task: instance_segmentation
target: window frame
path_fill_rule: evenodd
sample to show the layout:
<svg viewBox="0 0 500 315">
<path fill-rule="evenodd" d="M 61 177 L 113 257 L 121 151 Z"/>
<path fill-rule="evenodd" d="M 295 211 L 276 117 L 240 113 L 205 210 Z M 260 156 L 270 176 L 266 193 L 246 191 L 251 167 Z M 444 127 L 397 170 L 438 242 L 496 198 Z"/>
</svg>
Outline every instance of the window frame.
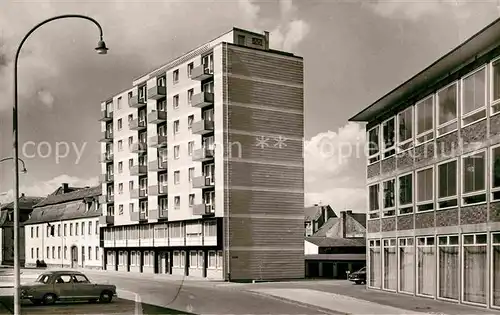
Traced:
<svg viewBox="0 0 500 315">
<path fill-rule="evenodd" d="M 370 132 L 376 129 L 378 129 L 377 146 L 377 153 L 368 156 L 368 165 L 371 165 L 380 161 L 381 157 L 381 131 L 380 133 L 381 125 L 379 124 L 367 131 L 368 146 L 370 146 L 370 136 Z M 368 149 L 368 154 L 370 153 L 369 150 L 370 147 Z M 373 162 L 370 161 L 374 160 L 373 161 Z"/>
<path fill-rule="evenodd" d="M 401 250 L 402 248 L 406 249 L 409 248 L 413 250 L 413 261 L 415 261 L 416 251 L 416 241 L 415 237 L 411 236 L 404 236 L 400 237 L 397 237 L 396 241 L 397 249 L 397 266 L 398 270 L 397 275 L 397 291 L 403 293 L 412 295 L 415 293 L 406 291 L 401 288 Z M 415 265 L 411 266 L 413 272 L 412 273 L 414 285 L 416 281 L 415 270 L 414 271 Z M 408 244 L 410 239 L 412 244 Z M 412 289 L 415 291 L 415 288 Z M 374 247 L 369 247 L 372 248 Z"/>
<path fill-rule="evenodd" d="M 392 117 L 385 120 L 381 123 L 381 133 L 379 129 L 380 136 L 381 140 L 380 138 L 382 148 L 381 149 L 381 155 L 380 159 L 382 160 L 390 158 L 396 155 L 397 139 L 397 126 L 396 124 L 397 120 L 396 116 L 392 116 Z M 384 125 L 390 121 L 391 120 L 393 120 L 394 124 L 394 142 L 392 146 L 387 148 L 386 148 L 385 144 L 384 133 Z M 390 153 L 393 149 L 395 153 L 390 154 Z M 387 157 L 386 153 L 388 153 Z"/>
<path fill-rule="evenodd" d="M 475 205 L 479 205 L 488 202 L 488 192 L 487 194 L 488 188 L 487 176 L 488 168 L 488 156 L 486 148 L 478 150 L 462 155 L 461 158 L 461 165 L 460 172 L 461 182 L 460 203 L 461 207 Z M 484 189 L 480 191 L 471 192 L 467 193 L 464 193 L 465 184 L 464 167 L 464 161 L 466 158 L 480 153 L 484 153 L 485 162 L 483 178 L 484 184 Z M 481 202 L 466 204 L 464 202 L 464 198 L 468 197 L 477 196 L 483 194 L 486 196 L 486 200 Z"/>
<path fill-rule="evenodd" d="M 456 131 L 458 130 L 459 120 L 459 111 L 460 95 L 459 80 L 457 80 L 451 83 L 440 89 L 435 93 L 436 97 L 435 102 L 435 111 L 436 121 L 435 119 L 436 125 L 435 127 L 436 131 L 436 137 L 440 137 Z M 456 105 L 455 103 L 456 111 L 456 117 L 450 121 L 440 124 L 439 123 L 439 93 L 449 88 L 454 85 L 456 86 Z M 454 124 L 457 126 L 452 130 L 441 133 L 439 129 L 447 127 Z"/>
<path fill-rule="evenodd" d="M 490 177 L 489 189 L 490 199 L 492 201 L 497 200 L 493 198 L 493 193 L 498 192 L 500 192 L 500 186 L 496 187 L 493 186 L 494 182 L 494 175 L 493 177 L 494 170 L 494 166 L 493 151 L 498 148 L 500 148 L 500 144 L 492 145 L 489 149 L 490 159 L 488 165 L 489 165 L 489 169 L 488 169 Z M 500 63 L 500 59 L 499 57 L 499 61 Z"/>
<path fill-rule="evenodd" d="M 392 177 L 386 179 L 381 182 L 382 186 L 382 212 L 382 216 L 383 218 L 388 217 L 392 217 L 396 215 L 396 204 L 397 192 L 396 177 Z M 389 182 L 394 180 L 394 192 L 393 190 L 394 197 L 393 206 L 391 207 L 385 208 L 385 200 L 384 183 Z M 394 211 L 394 215 L 387 215 L 384 213 L 388 211 Z"/>
<path fill-rule="evenodd" d="M 459 199 L 459 175 L 460 177 L 459 168 L 459 158 L 453 158 L 437 163 L 436 166 L 435 176 L 436 184 L 435 190 L 436 192 L 436 210 L 445 210 L 459 207 L 460 203 L 458 199 Z M 456 162 L 456 178 L 455 182 L 456 186 L 456 194 L 453 196 L 444 197 L 440 198 L 439 195 L 439 183 L 440 185 L 439 168 L 440 166 L 446 164 L 451 163 Z M 440 207 L 438 203 L 448 201 L 457 199 L 457 205 L 455 206 L 444 207 Z"/>
<path fill-rule="evenodd" d="M 433 141 L 436 137 L 435 131 L 436 129 L 436 98 L 435 94 L 431 94 L 422 98 L 414 104 L 415 110 L 415 146 L 421 145 Z M 432 100 L 432 111 L 431 109 L 432 117 L 432 128 L 423 132 L 419 134 L 418 131 L 418 106 L 425 103 L 430 97 Z M 421 141 L 418 139 L 426 136 L 432 134 L 432 135 L 429 139 Z"/>
<path fill-rule="evenodd" d="M 414 147 L 415 131 L 415 108 L 413 105 L 400 112 L 396 115 L 396 142 L 397 152 L 395 153 L 402 153 L 411 149 Z M 412 124 L 411 136 L 410 138 L 402 141 L 400 141 L 400 132 L 399 128 L 400 124 L 400 116 L 401 114 L 406 112 L 407 111 L 411 111 L 411 126 Z M 406 148 L 402 148 L 400 147 L 407 144 L 411 144 Z"/>
<path fill-rule="evenodd" d="M 461 268 L 462 270 L 461 259 L 462 252 L 461 245 L 461 239 L 459 234 L 444 234 L 440 235 L 436 235 L 435 246 L 436 244 L 436 287 L 437 285 L 436 298 L 439 300 L 454 302 L 459 302 L 460 296 L 456 299 L 448 298 L 440 296 L 440 248 L 445 247 L 454 247 L 458 248 L 459 252 L 459 269 L 460 267 L 459 274 L 459 278 L 461 278 Z M 457 237 L 459 243 L 455 244 L 450 244 L 450 237 Z M 440 243 L 440 238 L 446 237 L 447 243 L 442 245 Z M 458 290 L 461 291 L 461 289 Z"/>
<path fill-rule="evenodd" d="M 499 63 L 500 65 L 500 56 L 496 58 L 491 60 L 488 65 L 489 79 L 489 84 L 487 84 L 489 92 L 489 99 L 490 117 L 496 115 L 500 113 L 500 109 L 499 111 L 495 113 L 494 111 L 494 107 L 499 105 L 500 103 L 500 98 L 496 100 L 492 99 L 494 98 L 494 77 L 493 64 L 495 63 Z"/>
<path fill-rule="evenodd" d="M 415 175 L 413 171 L 410 171 L 405 173 L 399 174 L 396 178 L 396 189 L 395 187 L 397 199 L 395 203 L 396 205 L 397 210 L 397 214 L 398 216 L 414 214 L 415 210 Z M 400 178 L 404 177 L 410 175 L 411 175 L 412 195 L 412 202 L 407 204 L 401 205 L 399 196 L 400 190 Z M 401 209 L 403 206 L 403 209 L 408 209 L 411 207 L 412 211 L 407 213 L 401 213 Z"/>
<path fill-rule="evenodd" d="M 487 110 L 488 96 L 488 77 L 487 64 L 482 64 L 484 65 L 478 67 L 460 78 L 460 108 L 461 128 L 463 128 L 488 118 L 488 114 Z M 478 72 L 483 71 L 481 70 L 485 70 L 484 76 L 485 88 L 485 102 L 484 106 L 474 110 L 464 115 L 464 90 L 463 86 L 466 79 L 474 75 Z M 468 118 L 477 114 L 484 110 L 485 112 L 485 116 L 481 118 L 468 123 L 464 123 L 464 119 Z"/>
<path fill-rule="evenodd" d="M 465 291 L 464 280 L 465 276 L 464 272 L 465 260 L 465 247 L 477 247 L 484 246 L 486 249 L 486 261 L 487 267 L 485 271 L 487 278 L 490 278 L 489 283 L 486 289 L 490 289 L 493 284 L 491 272 L 490 274 L 491 267 L 489 268 L 490 261 L 494 256 L 488 253 L 490 239 L 491 237 L 487 230 L 483 232 L 467 233 L 461 234 L 461 238 L 459 239 L 460 245 L 460 302 L 466 305 L 484 306 L 488 305 L 488 293 L 486 293 L 486 303 L 484 304 L 466 301 L 464 300 L 465 296 Z M 474 244 L 465 244 L 464 240 L 466 236 L 474 236 Z M 477 235 L 486 235 L 486 243 L 477 243 Z M 489 290 L 489 294 L 493 294 L 493 290 Z"/>
<path fill-rule="evenodd" d="M 431 169 L 432 171 L 432 181 L 431 181 L 433 186 L 432 189 L 432 199 L 430 200 L 422 201 L 418 201 L 418 190 L 416 190 L 415 199 L 415 213 L 424 213 L 428 212 L 435 211 L 436 205 L 435 207 L 436 199 L 436 176 L 435 165 L 430 165 L 432 166 L 426 166 L 415 170 L 415 187 L 419 187 L 418 178 L 418 174 L 419 172 Z M 432 209 L 419 211 L 417 206 L 431 204 L 432 201 L 433 207 Z"/>
<path fill-rule="evenodd" d="M 367 200 L 368 206 L 367 204 L 368 214 L 368 220 L 375 219 L 379 219 L 382 206 L 381 195 L 381 182 L 377 182 L 370 185 L 368 185 L 368 196 Z M 378 209 L 376 210 L 371 210 L 370 207 L 371 202 L 370 201 L 370 187 L 372 187 L 373 186 L 378 186 L 378 195 L 377 193 L 378 199 Z M 375 214 L 373 213 L 378 213 L 378 216 L 375 218 L 371 218 L 371 214 Z"/>
</svg>

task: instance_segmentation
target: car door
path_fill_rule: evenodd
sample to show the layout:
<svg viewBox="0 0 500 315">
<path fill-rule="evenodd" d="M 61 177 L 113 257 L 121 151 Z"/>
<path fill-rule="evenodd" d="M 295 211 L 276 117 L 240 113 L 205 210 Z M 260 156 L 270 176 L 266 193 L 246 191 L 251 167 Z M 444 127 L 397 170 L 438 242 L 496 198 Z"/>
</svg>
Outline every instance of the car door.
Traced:
<svg viewBox="0 0 500 315">
<path fill-rule="evenodd" d="M 97 292 L 96 285 L 91 283 L 85 275 L 81 274 L 74 274 L 72 278 L 74 285 L 75 293 L 75 297 L 79 299 L 85 299 L 98 298 L 100 293 Z"/>
<path fill-rule="evenodd" d="M 53 283 L 55 293 L 59 299 L 63 300 L 72 299 L 74 298 L 74 289 L 71 274 L 60 274 L 55 277 L 54 284 Z"/>
</svg>

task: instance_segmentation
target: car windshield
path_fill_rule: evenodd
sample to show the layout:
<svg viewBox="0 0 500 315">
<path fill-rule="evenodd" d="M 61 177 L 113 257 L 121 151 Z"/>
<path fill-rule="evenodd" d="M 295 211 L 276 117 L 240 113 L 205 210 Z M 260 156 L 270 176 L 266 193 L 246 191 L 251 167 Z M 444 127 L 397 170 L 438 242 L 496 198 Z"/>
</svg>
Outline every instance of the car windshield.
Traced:
<svg viewBox="0 0 500 315">
<path fill-rule="evenodd" d="M 360 272 L 364 272 L 366 269 L 366 267 L 364 267 L 359 270 L 357 271 Z"/>
<path fill-rule="evenodd" d="M 50 277 L 50 276 L 46 274 L 43 274 L 41 275 L 37 278 L 35 282 L 40 283 L 47 284 Z"/>
</svg>

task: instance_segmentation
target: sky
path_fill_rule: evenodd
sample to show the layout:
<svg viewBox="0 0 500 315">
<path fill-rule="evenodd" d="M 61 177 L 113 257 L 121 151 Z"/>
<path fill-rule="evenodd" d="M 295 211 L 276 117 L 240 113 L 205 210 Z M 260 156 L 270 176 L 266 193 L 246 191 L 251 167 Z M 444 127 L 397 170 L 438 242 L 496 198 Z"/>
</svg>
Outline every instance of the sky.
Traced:
<svg viewBox="0 0 500 315">
<path fill-rule="evenodd" d="M 364 125 L 346 122 L 349 118 L 427 66 L 500 16 L 500 1 L 425 1 L 353 1 L 346 0 L 268 1 L 237 0 L 201 1 L 62 1 L 4 1 L 0 1 L 0 157 L 12 157 L 12 101 L 13 57 L 19 42 L 32 26 L 54 15 L 70 13 L 91 15 L 102 25 L 109 52 L 106 56 L 96 55 L 93 49 L 99 36 L 95 25 L 81 20 L 63 20 L 49 23 L 32 34 L 24 46 L 19 61 L 19 123 L 20 157 L 25 160 L 28 172 L 20 176 L 21 192 L 27 195 L 43 196 L 52 192 L 62 183 L 80 186 L 97 184 L 100 167 L 98 162 L 100 125 L 98 121 L 101 101 L 131 86 L 133 79 L 202 44 L 229 30 L 234 26 L 259 32 L 270 31 L 270 47 L 292 52 L 304 58 L 305 98 L 304 102 L 305 127 L 304 152 L 306 205 L 318 203 L 329 204 L 335 209 L 350 209 L 360 212 L 366 211 Z M 0 163 L 0 201 L 11 201 L 13 182 L 12 161 Z"/>
</svg>

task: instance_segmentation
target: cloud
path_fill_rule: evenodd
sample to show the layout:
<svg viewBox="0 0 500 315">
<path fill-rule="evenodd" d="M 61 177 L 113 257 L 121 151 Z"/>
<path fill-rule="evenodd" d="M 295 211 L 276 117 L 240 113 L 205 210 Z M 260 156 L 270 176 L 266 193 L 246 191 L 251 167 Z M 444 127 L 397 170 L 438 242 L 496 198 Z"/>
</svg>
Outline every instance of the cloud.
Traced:
<svg viewBox="0 0 500 315">
<path fill-rule="evenodd" d="M 40 102 L 41 102 L 49 108 L 52 108 L 54 103 L 54 97 L 50 91 L 44 89 L 40 89 L 37 93 L 38 98 Z"/>
<path fill-rule="evenodd" d="M 329 204 L 335 209 L 342 209 L 347 208 L 356 211 L 366 211 L 365 168 L 365 147 L 366 143 L 364 126 L 354 123 L 348 123 L 336 132 L 330 131 L 318 134 L 304 143 L 305 161 L 305 189 L 306 193 L 305 200 L 306 205 L 318 203 Z"/>
<path fill-rule="evenodd" d="M 269 22 L 261 18 L 259 14 L 262 8 L 255 2 L 251 0 L 239 0 L 239 5 L 240 9 L 243 13 L 245 26 L 253 29 L 260 28 L 268 28 L 273 30 L 270 33 L 270 48 L 293 52 L 310 32 L 311 28 L 309 24 L 304 20 L 297 17 L 298 10 L 291 0 L 279 0 L 280 17 L 277 22 L 275 21 Z"/>
<path fill-rule="evenodd" d="M 67 183 L 71 186 L 77 187 L 94 186 L 98 185 L 98 177 L 86 178 L 80 178 L 63 174 L 53 178 L 47 181 L 40 182 L 34 185 L 24 185 L 20 186 L 20 194 L 23 193 L 27 196 L 40 197 L 44 197 L 50 194 L 56 190 L 63 183 Z M 12 188 L 11 190 L 4 192 L 0 195 L 0 203 L 11 202 L 14 194 Z"/>
<path fill-rule="evenodd" d="M 385 0 L 372 2 L 365 4 L 372 9 L 376 13 L 387 18 L 406 19 L 416 21 L 424 16 L 433 15 L 441 15 L 444 13 L 451 13 L 456 15 L 456 17 L 465 19 L 469 17 L 472 12 L 470 7 L 467 7 L 467 2 L 463 0 L 457 0 L 453 1 L 445 0 L 419 1 L 386 0 Z"/>
</svg>

